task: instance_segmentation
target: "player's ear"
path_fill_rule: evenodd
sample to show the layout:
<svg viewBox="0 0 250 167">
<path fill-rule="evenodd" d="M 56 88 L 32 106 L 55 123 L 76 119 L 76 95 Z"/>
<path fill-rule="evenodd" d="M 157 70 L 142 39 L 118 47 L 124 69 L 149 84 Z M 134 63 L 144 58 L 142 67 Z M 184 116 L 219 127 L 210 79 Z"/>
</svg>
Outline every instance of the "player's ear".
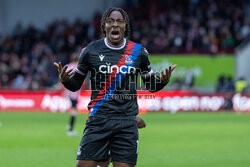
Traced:
<svg viewBox="0 0 250 167">
<path fill-rule="evenodd" d="M 102 24 L 102 32 L 104 37 L 106 37 L 106 32 L 105 27 L 106 29 L 105 24 L 106 23 Z"/>
<path fill-rule="evenodd" d="M 129 32 L 129 24 L 127 22 L 125 28 L 125 34 L 124 32 L 125 37 L 128 37 L 128 39 L 130 35 Z"/>
</svg>

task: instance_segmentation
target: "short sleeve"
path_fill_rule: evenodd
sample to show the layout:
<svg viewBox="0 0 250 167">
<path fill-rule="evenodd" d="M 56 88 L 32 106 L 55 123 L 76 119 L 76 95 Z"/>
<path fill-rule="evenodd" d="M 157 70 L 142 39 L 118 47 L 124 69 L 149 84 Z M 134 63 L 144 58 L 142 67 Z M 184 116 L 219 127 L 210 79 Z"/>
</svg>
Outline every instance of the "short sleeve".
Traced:
<svg viewBox="0 0 250 167">
<path fill-rule="evenodd" d="M 80 54 L 78 64 L 76 69 L 75 70 L 76 72 L 82 75 L 86 75 L 88 72 L 90 68 L 89 65 L 88 57 L 89 57 L 86 46 L 85 48 L 83 48 Z"/>
</svg>

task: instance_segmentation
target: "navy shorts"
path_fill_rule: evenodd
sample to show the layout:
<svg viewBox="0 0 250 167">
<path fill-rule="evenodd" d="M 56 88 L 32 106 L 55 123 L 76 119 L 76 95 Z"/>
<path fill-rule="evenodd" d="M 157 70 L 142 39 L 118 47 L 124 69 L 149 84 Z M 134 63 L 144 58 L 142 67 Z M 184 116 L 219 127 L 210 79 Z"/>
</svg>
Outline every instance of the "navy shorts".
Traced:
<svg viewBox="0 0 250 167">
<path fill-rule="evenodd" d="M 137 123 L 135 117 L 127 118 L 123 119 L 113 118 L 109 118 L 95 117 L 91 116 L 86 122 L 86 126 L 84 132 L 77 154 L 77 160 L 85 160 L 106 161 L 110 157 L 112 161 L 122 162 L 131 164 L 136 165 L 137 160 L 138 144 L 138 132 Z"/>
</svg>

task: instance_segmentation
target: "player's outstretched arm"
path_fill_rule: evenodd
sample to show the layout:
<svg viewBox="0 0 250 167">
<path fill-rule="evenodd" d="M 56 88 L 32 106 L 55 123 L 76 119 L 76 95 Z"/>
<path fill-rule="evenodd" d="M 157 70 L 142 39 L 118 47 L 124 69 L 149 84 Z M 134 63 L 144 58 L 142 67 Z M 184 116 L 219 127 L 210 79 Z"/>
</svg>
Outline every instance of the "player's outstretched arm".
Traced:
<svg viewBox="0 0 250 167">
<path fill-rule="evenodd" d="M 71 91 L 76 91 L 80 89 L 83 82 L 85 78 L 85 76 L 83 76 L 77 73 L 71 69 L 68 71 L 67 70 L 68 66 L 67 65 L 62 68 L 61 62 L 58 63 L 54 62 L 54 64 L 57 68 L 59 75 L 60 80 L 63 85 L 68 89 Z"/>
</svg>

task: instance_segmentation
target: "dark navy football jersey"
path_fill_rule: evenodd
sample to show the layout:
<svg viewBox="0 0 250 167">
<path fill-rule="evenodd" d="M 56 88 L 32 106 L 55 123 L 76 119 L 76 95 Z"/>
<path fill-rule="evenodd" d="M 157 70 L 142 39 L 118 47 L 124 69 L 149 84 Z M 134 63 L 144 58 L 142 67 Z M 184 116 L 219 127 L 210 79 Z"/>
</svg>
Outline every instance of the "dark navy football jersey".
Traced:
<svg viewBox="0 0 250 167">
<path fill-rule="evenodd" d="M 125 39 L 122 45 L 118 46 L 112 46 L 108 43 L 106 38 L 90 43 L 87 47 L 82 50 L 76 70 L 76 72 L 84 77 L 89 73 L 90 74 L 91 88 L 92 92 L 91 96 L 91 100 L 88 106 L 90 112 L 89 116 L 100 115 L 121 115 L 134 116 L 138 114 L 138 107 L 136 93 L 137 77 L 139 72 L 144 78 L 149 78 L 153 75 L 153 71 L 151 69 L 148 54 L 145 48 L 140 44 L 138 44 L 127 39 Z M 159 85 L 157 90 L 161 89 L 165 85 L 161 85 L 159 89 Z"/>
</svg>

